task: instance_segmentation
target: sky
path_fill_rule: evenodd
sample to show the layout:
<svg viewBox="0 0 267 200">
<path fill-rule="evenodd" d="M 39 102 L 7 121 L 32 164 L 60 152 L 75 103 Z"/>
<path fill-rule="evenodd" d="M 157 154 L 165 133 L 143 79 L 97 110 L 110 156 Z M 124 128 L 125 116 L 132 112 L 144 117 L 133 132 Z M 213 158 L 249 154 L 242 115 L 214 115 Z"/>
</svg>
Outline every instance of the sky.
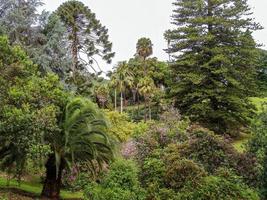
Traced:
<svg viewBox="0 0 267 200">
<path fill-rule="evenodd" d="M 80 0 L 86 5 L 95 13 L 97 18 L 109 29 L 110 40 L 113 44 L 113 50 L 116 54 L 111 65 L 101 63 L 103 71 L 111 70 L 117 62 L 127 60 L 135 55 L 137 40 L 142 37 L 147 37 L 151 39 L 153 44 L 153 56 L 157 57 L 161 60 L 167 60 L 168 56 L 163 49 L 166 49 L 166 42 L 164 39 L 163 35 L 165 31 L 171 28 L 171 21 L 170 17 L 173 9 L 172 3 L 175 0 Z M 254 33 L 254 37 L 257 42 L 264 45 L 262 48 L 267 49 L 267 0 L 248 0 L 249 4 L 254 12 L 253 16 L 256 22 L 259 22 L 265 29 Z M 62 3 L 67 0 L 42 0 L 45 4 L 42 8 L 48 11 L 54 11 Z"/>
</svg>

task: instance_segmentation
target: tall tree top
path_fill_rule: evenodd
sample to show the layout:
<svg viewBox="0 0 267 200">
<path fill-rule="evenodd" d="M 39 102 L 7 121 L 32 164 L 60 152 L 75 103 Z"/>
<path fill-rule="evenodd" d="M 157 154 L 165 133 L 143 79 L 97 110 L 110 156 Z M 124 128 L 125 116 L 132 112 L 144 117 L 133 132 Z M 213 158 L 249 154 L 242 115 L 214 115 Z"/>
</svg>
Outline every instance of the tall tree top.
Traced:
<svg viewBox="0 0 267 200">
<path fill-rule="evenodd" d="M 148 38 L 140 38 L 137 43 L 136 47 L 136 51 L 137 55 L 143 58 L 144 59 L 145 59 L 151 55 L 153 54 L 153 45 L 150 39 Z"/>
<path fill-rule="evenodd" d="M 109 41 L 108 30 L 106 27 L 101 24 L 99 20 L 97 20 L 95 14 L 86 6 L 81 2 L 73 0 L 64 3 L 57 9 L 56 14 L 60 16 L 66 27 L 69 34 L 69 40 L 71 41 L 72 51 L 74 59 L 74 64 L 77 69 L 78 67 L 78 61 L 84 65 L 93 67 L 92 64 L 95 63 L 97 64 L 97 60 L 94 56 L 99 56 L 109 64 L 114 54 L 112 51 L 112 43 Z M 87 59 L 84 58 L 87 57 Z"/>
</svg>

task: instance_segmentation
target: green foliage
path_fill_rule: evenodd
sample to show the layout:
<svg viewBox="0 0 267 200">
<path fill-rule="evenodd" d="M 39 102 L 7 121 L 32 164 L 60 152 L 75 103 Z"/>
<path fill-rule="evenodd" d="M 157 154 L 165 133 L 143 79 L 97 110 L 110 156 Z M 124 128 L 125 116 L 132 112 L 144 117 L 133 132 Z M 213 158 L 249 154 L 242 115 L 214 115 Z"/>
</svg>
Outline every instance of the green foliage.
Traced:
<svg viewBox="0 0 267 200">
<path fill-rule="evenodd" d="M 115 200 L 141 200 L 145 199 L 145 193 L 140 187 L 138 180 L 138 169 L 132 161 L 126 160 L 118 160 L 110 165 L 110 170 L 104 179 L 98 184 L 94 183 L 89 185 L 85 191 L 85 195 L 88 200 L 104 200 L 108 199 Z"/>
<path fill-rule="evenodd" d="M 30 152 L 39 144 L 43 142 L 41 139 L 46 132 L 52 132 L 58 129 L 56 122 L 61 109 L 67 98 L 66 94 L 60 85 L 57 77 L 50 74 L 48 76 L 41 78 L 37 72 L 37 68 L 22 50 L 16 46 L 10 46 L 6 37 L 0 37 L 0 68 L 1 74 L 0 78 L 1 84 L 1 92 L 0 96 L 1 100 L 0 107 L 1 107 L 0 116 L 1 121 L 0 126 L 1 148 L 1 164 L 3 169 L 16 174 L 20 176 L 24 167 L 25 167 L 27 156 L 34 155 Z M 40 160 L 41 156 L 37 158 Z"/>
<path fill-rule="evenodd" d="M 249 153 L 240 153 L 234 149 L 232 145 L 222 137 L 214 135 L 215 134 L 205 129 L 201 128 L 197 126 L 191 126 L 191 129 L 189 129 L 189 140 L 182 144 L 178 146 L 179 152 L 181 156 L 184 156 L 189 159 L 192 159 L 203 166 L 208 173 L 214 173 L 218 169 L 222 167 L 228 167 L 233 169 L 237 175 L 241 176 L 244 182 L 249 185 L 255 187 L 259 186 L 260 167 L 256 157 Z"/>
<path fill-rule="evenodd" d="M 108 134 L 115 139 L 121 141 L 119 142 L 124 142 L 128 140 L 130 137 L 134 135 L 135 131 L 135 129 L 138 125 L 135 123 L 130 121 L 130 120 L 129 116 L 125 113 L 120 113 L 116 111 L 106 111 L 105 114 L 110 124 L 110 125 L 108 128 Z"/>
<path fill-rule="evenodd" d="M 152 55 L 153 51 L 153 45 L 150 39 L 148 38 L 140 38 L 137 43 L 136 47 L 136 51 L 137 55 L 144 59 L 144 60 L 151 55 Z"/>
<path fill-rule="evenodd" d="M 67 31 L 66 28 L 57 15 L 53 14 L 48 16 L 44 19 L 43 26 L 41 32 L 43 39 L 43 44 L 39 45 L 33 53 L 33 60 L 39 67 L 42 73 L 52 72 L 58 75 L 62 81 L 68 81 L 68 73 L 70 69 L 71 65 L 71 56 L 68 50 L 67 35 L 66 36 Z"/>
<path fill-rule="evenodd" d="M 260 95 L 265 96 L 266 96 L 267 82 L 267 51 L 262 49 L 259 49 L 259 54 L 258 65 L 257 74 L 258 86 L 260 91 Z"/>
<path fill-rule="evenodd" d="M 239 0 L 235 1 L 231 0 L 205 1 L 200 0 L 196 1 L 192 1 L 176 0 L 174 4 L 175 8 L 174 13 L 172 18 L 176 29 L 167 31 L 165 36 L 170 45 L 168 51 L 174 60 L 172 64 L 173 76 L 170 93 L 175 98 L 175 104 L 180 110 L 182 115 L 186 115 L 193 121 L 198 122 L 217 133 L 221 134 L 225 133 L 233 135 L 238 134 L 241 128 L 248 127 L 250 120 L 253 116 L 253 107 L 247 97 L 254 96 L 256 89 L 255 81 L 257 52 L 256 45 L 251 35 L 253 31 L 261 28 L 258 24 L 254 23 L 252 18 L 248 17 L 251 13 L 247 1 Z"/>
<path fill-rule="evenodd" d="M 202 177 L 206 176 L 206 173 L 204 169 L 200 166 L 191 160 L 183 159 L 179 159 L 169 163 L 168 163 L 164 180 L 167 187 L 177 191 L 184 187 L 185 183 L 190 183 L 193 187 L 198 184 Z"/>
<path fill-rule="evenodd" d="M 68 31 L 68 38 L 71 43 L 71 50 L 73 62 L 72 70 L 74 74 L 78 70 L 82 69 L 86 71 L 84 64 L 85 65 L 89 65 L 95 70 L 92 64 L 96 61 L 93 56 L 99 56 L 109 63 L 111 62 L 111 58 L 115 55 L 111 52 L 112 44 L 109 40 L 107 32 L 108 32 L 107 28 L 102 25 L 99 20 L 97 20 L 95 15 L 89 8 L 79 1 L 72 0 L 62 4 L 57 10 L 56 13 L 60 18 L 64 24 Z M 87 61 L 84 61 L 84 59 L 79 59 L 79 53 L 84 53 L 87 57 Z"/>
<path fill-rule="evenodd" d="M 259 182 L 260 182 L 262 198 L 263 196 L 264 200 L 267 196 L 267 169 L 266 165 L 267 161 L 267 128 L 267 120 L 266 109 L 264 109 L 262 113 L 259 114 L 254 123 L 253 132 L 253 134 L 248 143 L 247 148 L 249 152 L 250 152 L 257 157 L 261 165 L 261 178 Z"/>
<path fill-rule="evenodd" d="M 164 176 L 166 172 L 166 167 L 164 162 L 160 158 L 151 156 L 151 157 L 146 158 L 144 161 L 142 168 L 143 173 L 141 173 L 142 175 L 143 182 L 149 187 L 151 187 L 151 184 L 156 183 L 158 187 L 159 186 L 163 186 L 164 184 Z"/>
<path fill-rule="evenodd" d="M 221 137 L 215 135 L 207 130 L 199 128 L 196 128 L 196 129 L 192 131 L 191 140 L 188 140 L 188 144 L 183 145 L 188 147 L 181 147 L 181 154 L 196 161 L 201 163 L 205 168 L 207 171 L 212 172 L 220 166 L 223 166 L 229 164 L 229 161 L 226 154 L 230 154 L 233 150 L 229 143 L 228 145 Z M 194 129 L 193 127 L 190 128 Z"/>
<path fill-rule="evenodd" d="M 239 184 L 231 182 L 226 179 L 221 177 L 209 176 L 204 178 L 203 178 L 199 184 L 195 186 L 194 186 L 190 184 L 185 187 L 181 192 L 178 199 L 189 200 L 207 200 L 205 199 L 214 200 L 241 200 L 239 199 L 248 200 L 258 200 L 260 199 L 257 193 L 243 184 Z"/>
<path fill-rule="evenodd" d="M 62 163 L 76 163 L 80 161 L 86 161 L 90 163 L 95 159 L 100 164 L 107 162 L 113 158 L 113 153 L 105 129 L 107 125 L 102 114 L 92 102 L 84 98 L 78 98 L 78 97 L 71 100 L 66 106 L 63 116 L 62 121 L 60 121 L 60 127 L 62 127 L 62 131 L 54 132 L 50 134 L 45 136 L 46 141 L 51 145 L 53 152 L 57 158 L 56 163 L 57 171 Z M 93 162 L 91 168 L 93 171 Z"/>
<path fill-rule="evenodd" d="M 38 41 L 38 39 L 41 39 L 39 33 L 40 27 L 36 25 L 40 17 L 41 17 L 37 10 L 43 4 L 41 0 L 32 0 L 28 1 L 24 0 L 0 0 L 0 35 L 8 35 L 11 44 L 16 44 L 21 45 L 24 47 L 32 48 L 30 46 Z M 35 32 L 35 34 L 31 33 Z"/>
</svg>

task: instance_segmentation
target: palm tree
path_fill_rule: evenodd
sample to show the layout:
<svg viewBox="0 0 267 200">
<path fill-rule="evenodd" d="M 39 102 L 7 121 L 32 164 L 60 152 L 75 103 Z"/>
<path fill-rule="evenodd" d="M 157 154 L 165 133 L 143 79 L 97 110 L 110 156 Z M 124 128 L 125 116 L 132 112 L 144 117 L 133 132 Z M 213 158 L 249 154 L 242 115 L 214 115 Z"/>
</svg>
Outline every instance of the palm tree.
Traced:
<svg viewBox="0 0 267 200">
<path fill-rule="evenodd" d="M 46 135 L 45 139 L 50 145 L 53 153 L 49 156 L 45 166 L 46 168 L 46 176 L 42 192 L 42 197 L 46 197 L 52 199 L 59 199 L 61 184 L 62 172 L 65 168 L 73 166 L 74 163 L 86 161 L 93 165 L 95 160 L 101 166 L 102 164 L 110 161 L 113 157 L 113 153 L 106 134 L 106 123 L 104 118 L 92 102 L 83 98 L 75 98 L 68 103 L 64 111 L 63 116 L 59 123 L 61 130 L 50 135 Z"/>
<path fill-rule="evenodd" d="M 102 83 L 104 84 L 98 85 L 96 86 L 94 90 L 95 95 L 97 102 L 99 106 L 99 107 L 104 108 L 106 107 L 108 100 L 109 95 L 109 91 L 108 84 Z"/>
<path fill-rule="evenodd" d="M 144 76 L 148 75 L 147 74 L 146 63 L 146 58 L 153 54 L 153 45 L 150 39 L 148 38 L 140 38 L 137 43 L 136 48 L 136 54 L 143 59 L 144 63 Z"/>
<path fill-rule="evenodd" d="M 114 77 L 117 82 L 118 88 L 119 86 L 120 94 L 120 98 L 121 102 L 120 107 L 121 105 L 120 111 L 122 114 L 123 110 L 123 93 L 124 93 L 127 86 L 131 86 L 133 82 L 133 74 L 129 69 L 128 65 L 126 61 L 122 61 L 124 62 L 119 62 L 119 63 L 116 69 Z"/>
<path fill-rule="evenodd" d="M 145 99 L 145 108 L 147 108 L 147 104 L 148 104 L 149 112 L 149 119 L 151 120 L 152 116 L 151 118 L 151 99 L 153 91 L 157 88 L 155 87 L 153 79 L 149 78 L 150 77 L 146 77 L 142 79 L 141 79 L 138 85 L 139 91 L 144 97 Z M 146 122 L 147 118 L 147 113 L 145 113 L 144 119 Z"/>
<path fill-rule="evenodd" d="M 153 45 L 150 39 L 148 38 L 140 38 L 137 43 L 136 47 L 137 55 L 138 55 L 144 59 L 144 60 L 148 57 L 153 54 Z"/>
<path fill-rule="evenodd" d="M 116 73 L 112 74 L 110 78 L 110 82 L 109 83 L 111 88 L 114 88 L 114 110 L 117 111 L 117 90 L 119 87 L 119 83 L 118 78 Z"/>
</svg>

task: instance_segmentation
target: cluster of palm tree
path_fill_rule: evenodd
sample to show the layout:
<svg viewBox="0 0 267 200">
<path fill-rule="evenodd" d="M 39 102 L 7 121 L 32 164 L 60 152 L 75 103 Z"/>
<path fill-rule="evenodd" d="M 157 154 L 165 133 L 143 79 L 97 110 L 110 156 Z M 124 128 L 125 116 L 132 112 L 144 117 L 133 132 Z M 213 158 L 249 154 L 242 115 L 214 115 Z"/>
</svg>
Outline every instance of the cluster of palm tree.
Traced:
<svg viewBox="0 0 267 200">
<path fill-rule="evenodd" d="M 142 71 L 142 76 L 137 79 L 136 76 L 136 70 L 129 66 L 129 64 L 125 61 L 119 62 L 115 69 L 110 78 L 111 78 L 110 84 L 113 89 L 114 87 L 114 106 L 117 111 L 117 90 L 120 94 L 120 112 L 123 112 L 123 106 L 126 99 L 125 95 L 127 87 L 132 91 L 134 103 L 136 100 L 136 96 L 141 94 L 144 99 L 145 105 L 146 110 L 148 106 L 149 119 L 151 119 L 151 99 L 153 92 L 155 88 L 154 80 L 148 76 L 147 58 L 152 55 L 153 51 L 153 44 L 149 38 L 142 38 L 138 40 L 136 47 L 136 56 L 140 61 L 142 65 L 143 73 Z M 146 111 L 144 118 L 147 121 L 147 113 Z"/>
</svg>

